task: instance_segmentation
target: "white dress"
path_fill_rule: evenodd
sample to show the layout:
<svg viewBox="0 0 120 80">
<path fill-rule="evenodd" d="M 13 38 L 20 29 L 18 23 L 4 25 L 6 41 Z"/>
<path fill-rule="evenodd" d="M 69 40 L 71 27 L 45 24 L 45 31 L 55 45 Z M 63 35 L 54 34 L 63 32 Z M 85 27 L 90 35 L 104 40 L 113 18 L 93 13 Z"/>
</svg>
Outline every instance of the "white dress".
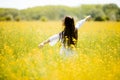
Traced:
<svg viewBox="0 0 120 80">
<path fill-rule="evenodd" d="M 49 41 L 50 46 L 52 46 L 56 44 L 60 39 L 61 43 L 62 41 L 60 37 L 62 36 L 58 35 L 61 33 L 57 33 L 59 34 L 56 34 L 52 36 L 49 38 L 50 42 Z M 65 48 L 63 45 L 63 43 L 60 50 L 60 54 L 66 53 L 64 54 L 68 55 L 74 53 L 74 51 L 69 48 Z M 75 26 L 76 29 L 78 30 L 81 26 L 86 20 L 87 19 L 83 19 L 79 21 L 78 21 Z"/>
</svg>

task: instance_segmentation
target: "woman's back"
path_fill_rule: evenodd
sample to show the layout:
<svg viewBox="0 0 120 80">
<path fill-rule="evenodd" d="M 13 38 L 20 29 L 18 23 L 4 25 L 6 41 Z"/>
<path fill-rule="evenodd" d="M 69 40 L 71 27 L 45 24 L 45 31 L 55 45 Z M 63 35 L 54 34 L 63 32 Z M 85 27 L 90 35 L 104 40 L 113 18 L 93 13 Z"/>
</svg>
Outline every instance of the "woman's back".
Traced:
<svg viewBox="0 0 120 80">
<path fill-rule="evenodd" d="M 77 41 L 78 35 L 77 29 L 75 27 L 74 23 L 74 19 L 71 17 L 67 17 L 69 16 L 65 17 L 63 24 L 64 24 L 64 29 L 62 33 L 62 36 L 64 47 L 71 47 L 69 46 L 74 45 L 75 46 Z"/>
</svg>

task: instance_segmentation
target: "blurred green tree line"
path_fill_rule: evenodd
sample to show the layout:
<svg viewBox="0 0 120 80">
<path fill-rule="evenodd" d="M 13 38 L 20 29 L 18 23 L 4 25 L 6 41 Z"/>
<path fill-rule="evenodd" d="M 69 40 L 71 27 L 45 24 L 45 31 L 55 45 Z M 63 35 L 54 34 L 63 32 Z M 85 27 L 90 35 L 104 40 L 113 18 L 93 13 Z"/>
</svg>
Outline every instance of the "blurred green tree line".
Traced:
<svg viewBox="0 0 120 80">
<path fill-rule="evenodd" d="M 63 19 L 64 16 L 67 15 L 73 16 L 75 18 L 79 20 L 79 19 L 83 18 L 88 15 L 91 15 L 93 17 L 92 20 L 97 21 L 120 21 L 120 8 L 115 4 L 106 4 L 102 5 L 96 4 L 98 5 L 94 5 L 90 4 L 92 5 L 83 5 L 76 7 L 60 6 L 41 6 L 30 8 L 20 10 L 11 8 L 0 8 L 0 21 L 16 21 L 27 20 L 25 21 L 38 20 L 44 21 L 51 20 L 59 20 Z"/>
</svg>

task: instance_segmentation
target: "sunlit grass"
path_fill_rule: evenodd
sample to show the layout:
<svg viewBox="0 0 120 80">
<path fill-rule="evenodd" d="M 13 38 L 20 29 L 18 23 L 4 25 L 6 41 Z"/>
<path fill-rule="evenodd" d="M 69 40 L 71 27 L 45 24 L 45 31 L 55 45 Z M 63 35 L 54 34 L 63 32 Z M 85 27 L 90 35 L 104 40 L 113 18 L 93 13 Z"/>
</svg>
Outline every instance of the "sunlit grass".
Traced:
<svg viewBox="0 0 120 80">
<path fill-rule="evenodd" d="M 0 22 L 0 80 L 119 80 L 120 78 L 120 23 L 118 22 L 86 22 L 79 30 L 79 37 L 77 47 L 77 54 L 69 56 L 63 56 L 59 55 L 59 53 L 60 43 L 58 43 L 54 46 L 52 47 L 48 45 L 45 45 L 42 49 L 38 49 L 38 44 L 52 35 L 59 32 L 63 29 L 62 24 L 61 22 L 41 22 L 37 21 L 39 22 Z"/>
</svg>

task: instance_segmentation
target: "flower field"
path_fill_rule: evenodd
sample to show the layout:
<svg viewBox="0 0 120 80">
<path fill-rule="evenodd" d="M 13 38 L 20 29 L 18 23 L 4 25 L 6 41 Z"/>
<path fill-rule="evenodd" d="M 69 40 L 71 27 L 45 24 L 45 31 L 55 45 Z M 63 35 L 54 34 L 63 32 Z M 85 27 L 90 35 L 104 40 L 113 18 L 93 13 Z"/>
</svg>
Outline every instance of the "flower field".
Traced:
<svg viewBox="0 0 120 80">
<path fill-rule="evenodd" d="M 63 29 L 62 22 L 58 21 L 50 21 L 46 22 L 34 21 L 23 21 L 19 22 L 0 22 L 0 80 L 120 80 L 120 22 L 92 22 L 92 21 L 84 23 L 82 26 L 79 30 L 79 35 L 77 44 L 76 53 L 72 55 L 68 56 L 63 55 L 62 57 L 59 53 L 60 46 L 60 42 L 59 42 L 54 46 L 53 47 L 49 46 L 49 44 L 46 45 L 42 48 L 38 49 L 38 44 L 47 39 L 51 36 L 55 34 L 60 32 Z"/>
</svg>

